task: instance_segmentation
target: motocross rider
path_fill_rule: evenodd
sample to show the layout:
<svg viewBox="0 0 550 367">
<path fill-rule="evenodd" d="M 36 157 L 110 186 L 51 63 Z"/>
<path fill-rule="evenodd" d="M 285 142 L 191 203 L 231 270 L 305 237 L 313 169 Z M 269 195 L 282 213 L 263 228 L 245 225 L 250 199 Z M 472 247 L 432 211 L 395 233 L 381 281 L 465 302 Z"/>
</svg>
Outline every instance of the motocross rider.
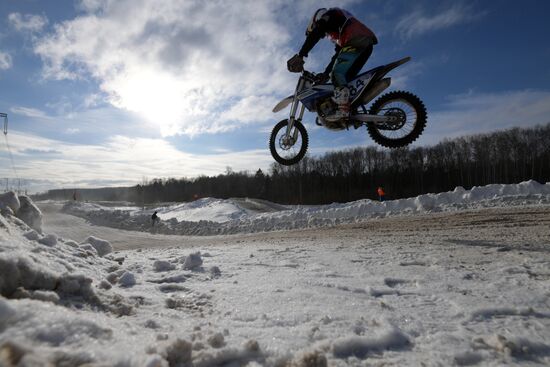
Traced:
<svg viewBox="0 0 550 367">
<path fill-rule="evenodd" d="M 357 75 L 372 53 L 373 47 L 378 41 L 374 33 L 347 11 L 339 8 L 320 8 L 314 14 L 306 30 L 306 39 L 299 52 L 287 61 L 288 70 L 292 72 L 303 72 L 304 59 L 321 38 L 328 36 L 336 44 L 335 53 L 325 70 L 322 74 L 318 74 L 316 82 L 321 83 L 326 82 L 330 76 L 335 87 L 333 99 L 339 109 L 332 115 L 325 117 L 330 121 L 337 121 L 343 118 L 348 118 L 350 114 L 350 95 L 347 83 Z"/>
</svg>

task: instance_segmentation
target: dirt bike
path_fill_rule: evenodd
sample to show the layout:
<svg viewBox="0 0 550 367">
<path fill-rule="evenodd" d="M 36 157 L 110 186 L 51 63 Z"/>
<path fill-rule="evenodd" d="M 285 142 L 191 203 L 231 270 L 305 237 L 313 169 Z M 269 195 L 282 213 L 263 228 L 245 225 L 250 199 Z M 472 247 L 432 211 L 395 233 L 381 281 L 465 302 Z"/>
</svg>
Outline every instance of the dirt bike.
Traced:
<svg viewBox="0 0 550 367">
<path fill-rule="evenodd" d="M 315 84 L 316 74 L 303 70 L 297 84 L 294 94 L 283 99 L 274 107 L 273 112 L 278 112 L 291 104 L 289 118 L 281 121 L 276 124 L 271 133 L 269 143 L 270 152 L 275 160 L 282 165 L 292 165 L 298 163 L 305 155 L 308 147 L 309 137 L 302 121 L 305 109 L 317 114 L 316 124 L 332 130 L 343 130 L 351 127 L 358 128 L 365 125 L 371 138 L 377 143 L 385 147 L 392 148 L 402 147 L 412 143 L 420 136 L 426 126 L 427 114 L 424 104 L 419 98 L 410 92 L 402 91 L 393 91 L 380 97 L 367 109 L 367 104 L 391 85 L 391 77 L 383 78 L 389 71 L 409 61 L 410 56 L 389 64 L 377 67 L 359 75 L 348 83 L 351 104 L 350 117 L 337 121 L 329 121 L 325 118 L 337 111 L 337 104 L 331 99 L 335 87 L 330 84 Z"/>
</svg>

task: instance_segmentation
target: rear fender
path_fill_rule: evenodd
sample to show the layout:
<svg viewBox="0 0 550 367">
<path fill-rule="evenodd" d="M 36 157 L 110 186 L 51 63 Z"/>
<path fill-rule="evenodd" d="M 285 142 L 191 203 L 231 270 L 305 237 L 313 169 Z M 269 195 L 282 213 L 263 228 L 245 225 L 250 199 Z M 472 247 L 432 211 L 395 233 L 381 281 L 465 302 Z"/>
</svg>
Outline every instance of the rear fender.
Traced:
<svg viewBox="0 0 550 367">
<path fill-rule="evenodd" d="M 404 58 L 386 65 L 375 68 L 359 76 L 356 80 L 360 80 L 361 77 L 365 78 L 369 76 L 369 79 L 365 86 L 359 91 L 355 91 L 355 94 L 352 94 L 352 105 L 356 105 L 360 102 L 363 104 L 367 103 L 388 87 L 391 82 L 391 78 L 386 78 L 382 79 L 388 72 L 410 61 L 411 57 L 406 57 Z"/>
<path fill-rule="evenodd" d="M 289 105 L 293 101 L 294 97 L 294 95 L 290 95 L 282 100 L 273 108 L 272 112 L 274 112 L 275 113 L 280 111 Z"/>
<path fill-rule="evenodd" d="M 375 77 L 374 79 L 378 80 L 382 78 L 390 71 L 396 68 L 401 65 L 405 64 L 411 60 L 411 57 L 406 57 L 404 58 L 386 65 L 381 67 L 377 70 L 376 71 Z"/>
</svg>

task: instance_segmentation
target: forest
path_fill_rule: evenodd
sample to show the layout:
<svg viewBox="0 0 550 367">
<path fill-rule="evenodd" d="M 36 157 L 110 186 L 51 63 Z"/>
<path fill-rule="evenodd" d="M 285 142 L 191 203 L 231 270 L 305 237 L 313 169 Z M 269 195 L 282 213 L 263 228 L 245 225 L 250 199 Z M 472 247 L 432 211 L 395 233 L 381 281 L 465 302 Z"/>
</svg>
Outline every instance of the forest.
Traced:
<svg viewBox="0 0 550 367">
<path fill-rule="evenodd" d="M 260 169 L 250 172 L 235 172 L 228 166 L 225 173 L 215 176 L 201 176 L 194 178 L 156 178 L 132 187 L 118 188 L 51 190 L 34 198 L 41 199 L 72 200 L 75 196 L 79 200 L 130 201 L 140 204 L 163 202 L 186 202 L 205 197 L 227 198 L 234 197 L 253 197 L 284 204 L 325 204 L 335 202 L 346 202 L 366 198 L 377 199 L 376 188 L 382 186 L 389 200 L 422 194 L 449 191 L 458 186 L 467 188 L 495 183 L 515 183 L 532 179 L 542 183 L 550 182 L 550 124 L 526 128 L 517 128 L 444 140 L 434 146 L 416 147 L 388 150 L 372 146 L 328 153 L 317 157 L 307 156 L 298 164 L 288 167 L 273 163 L 267 173 Z"/>
</svg>

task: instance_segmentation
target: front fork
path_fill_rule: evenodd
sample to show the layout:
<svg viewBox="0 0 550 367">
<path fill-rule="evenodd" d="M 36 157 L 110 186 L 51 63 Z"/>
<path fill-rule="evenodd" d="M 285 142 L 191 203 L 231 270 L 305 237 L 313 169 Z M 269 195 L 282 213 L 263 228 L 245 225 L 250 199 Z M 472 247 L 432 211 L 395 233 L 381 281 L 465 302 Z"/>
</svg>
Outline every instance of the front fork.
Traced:
<svg viewBox="0 0 550 367">
<path fill-rule="evenodd" d="M 300 103 L 297 96 L 299 92 L 303 89 L 305 81 L 303 76 L 299 79 L 294 95 L 293 102 L 292 102 L 290 115 L 284 139 L 288 143 L 293 142 L 289 146 L 294 144 L 298 137 L 298 131 L 296 128 L 291 138 L 291 132 L 294 126 L 294 121 L 300 121 L 301 123 L 305 110 L 305 106 L 301 103 L 299 115 L 296 119 L 296 114 Z"/>
</svg>

